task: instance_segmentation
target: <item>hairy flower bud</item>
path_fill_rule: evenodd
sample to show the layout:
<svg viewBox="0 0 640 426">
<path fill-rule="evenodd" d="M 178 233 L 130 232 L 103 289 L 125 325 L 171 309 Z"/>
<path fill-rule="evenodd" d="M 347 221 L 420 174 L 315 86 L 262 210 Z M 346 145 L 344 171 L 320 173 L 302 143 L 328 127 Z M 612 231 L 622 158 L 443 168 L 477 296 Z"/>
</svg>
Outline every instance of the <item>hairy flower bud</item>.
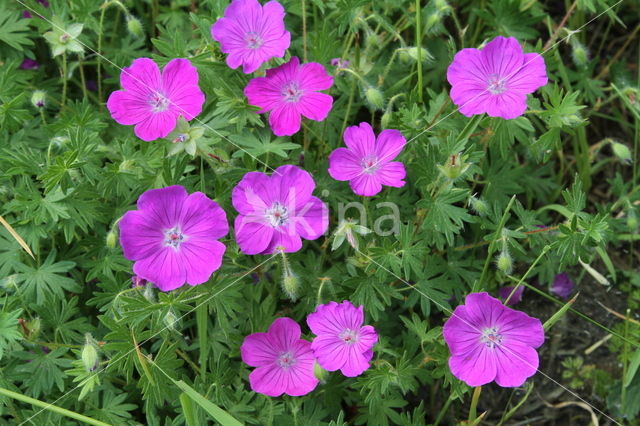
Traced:
<svg viewBox="0 0 640 426">
<path fill-rule="evenodd" d="M 633 208 L 628 211 L 626 223 L 629 229 L 633 232 L 637 231 L 638 225 L 638 218 L 634 208 L 633 210 Z"/>
<path fill-rule="evenodd" d="M 383 93 L 379 89 L 372 86 L 365 89 L 365 99 L 372 109 L 377 110 L 383 110 L 385 101 Z"/>
<path fill-rule="evenodd" d="M 178 320 L 177 316 L 175 314 L 172 309 L 169 309 L 169 310 L 165 315 L 163 319 L 164 325 L 165 323 L 166 328 L 172 331 L 176 331 L 176 327 Z"/>
<path fill-rule="evenodd" d="M 45 92 L 41 90 L 35 90 L 32 95 L 31 100 L 32 105 L 37 108 L 44 108 L 46 104 L 46 92 Z"/>
<path fill-rule="evenodd" d="M 300 281 L 297 275 L 293 271 L 290 266 L 284 252 L 281 252 L 282 258 L 282 271 L 283 275 L 282 280 L 282 288 L 287 297 L 293 301 L 297 300 L 300 286 Z"/>
<path fill-rule="evenodd" d="M 117 232 L 113 229 L 112 229 L 107 233 L 106 238 L 106 246 L 111 249 L 115 248 L 117 241 Z"/>
<path fill-rule="evenodd" d="M 97 350 L 96 345 L 90 333 L 85 334 L 85 344 L 83 347 L 81 354 L 81 359 L 86 370 L 90 372 L 90 371 L 94 371 L 98 367 L 99 359 Z"/>
<path fill-rule="evenodd" d="M 126 24 L 128 32 L 135 37 L 140 38 L 144 38 L 144 32 L 142 24 L 139 19 L 132 15 L 128 15 L 126 18 Z"/>
<path fill-rule="evenodd" d="M 392 117 L 392 112 L 388 110 L 387 109 L 383 115 L 382 114 L 381 121 L 381 125 L 382 129 L 387 129 L 389 125 L 389 123 Z"/>
<path fill-rule="evenodd" d="M 329 376 L 329 372 L 321 367 L 318 363 L 319 362 L 314 362 L 314 376 L 319 380 L 321 384 L 325 384 Z"/>
<path fill-rule="evenodd" d="M 443 165 L 439 165 L 437 166 L 441 173 L 446 177 L 452 180 L 455 180 L 465 173 L 470 166 L 470 164 L 465 162 L 466 157 L 459 154 L 455 154 L 450 156 L 449 160 Z"/>
<path fill-rule="evenodd" d="M 506 274 L 510 274 L 513 268 L 513 262 L 511 256 L 507 250 L 503 250 L 496 258 L 496 262 L 498 269 Z"/>
<path fill-rule="evenodd" d="M 572 57 L 574 64 L 578 67 L 583 68 L 587 66 L 589 60 L 587 48 L 576 38 L 574 36 L 571 40 L 572 52 Z"/>
<path fill-rule="evenodd" d="M 474 197 L 476 196 L 471 196 L 469 199 L 469 204 L 472 210 L 474 211 L 478 214 L 482 216 L 486 215 L 489 211 L 489 207 L 485 201 L 479 198 Z"/>
<path fill-rule="evenodd" d="M 611 147 L 614 154 L 623 164 L 628 165 L 632 164 L 632 155 L 630 150 L 627 145 L 618 142 L 612 141 L 611 143 Z"/>
</svg>

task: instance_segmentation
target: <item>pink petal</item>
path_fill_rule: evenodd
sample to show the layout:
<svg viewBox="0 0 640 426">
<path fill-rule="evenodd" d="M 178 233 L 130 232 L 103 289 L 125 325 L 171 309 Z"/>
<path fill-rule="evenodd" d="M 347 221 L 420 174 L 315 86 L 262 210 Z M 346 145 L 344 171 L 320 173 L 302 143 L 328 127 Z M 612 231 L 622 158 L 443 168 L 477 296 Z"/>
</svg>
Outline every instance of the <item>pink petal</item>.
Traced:
<svg viewBox="0 0 640 426">
<path fill-rule="evenodd" d="M 382 131 L 379 135 L 376 142 L 376 153 L 379 163 L 383 164 L 392 160 L 400 153 L 406 144 L 406 139 L 399 130 L 388 129 Z"/>
<path fill-rule="evenodd" d="M 353 126 L 347 127 L 344 133 L 344 138 L 345 144 L 357 157 L 361 158 L 375 153 L 375 135 L 371 126 L 367 122 L 363 122 L 358 126 Z"/>
<path fill-rule="evenodd" d="M 157 139 L 166 137 L 176 126 L 178 117 L 179 114 L 175 113 L 172 109 L 165 110 L 167 111 L 153 113 L 139 123 L 135 125 L 134 132 L 141 139 L 147 141 L 152 141 Z"/>
<path fill-rule="evenodd" d="M 187 197 L 182 207 L 181 216 L 179 220 L 183 232 L 190 237 L 203 237 L 211 239 L 219 239 L 225 236 L 228 232 L 228 224 L 225 212 L 216 202 L 210 199 L 204 194 L 200 192 L 194 192 Z"/>
<path fill-rule="evenodd" d="M 138 209 L 147 212 L 152 215 L 153 219 L 164 228 L 168 229 L 176 226 L 182 213 L 182 208 L 184 203 L 189 195 L 184 187 L 177 185 L 145 191 L 138 199 L 137 204 Z"/>
<path fill-rule="evenodd" d="M 405 181 L 403 181 L 406 175 L 405 166 L 400 162 L 392 162 L 385 164 L 376 171 L 375 174 L 379 180 L 382 185 L 394 187 L 402 187 L 405 185 Z"/>
<path fill-rule="evenodd" d="M 296 104 L 292 103 L 287 103 L 279 105 L 271 111 L 269 118 L 270 125 L 275 135 L 280 136 L 290 136 L 296 133 L 300 130 L 301 120 L 301 116 Z"/>
<path fill-rule="evenodd" d="M 187 272 L 181 258 L 172 247 L 162 247 L 156 251 L 150 256 L 135 262 L 133 268 L 134 273 L 142 278 L 154 283 L 161 291 L 169 291 L 180 287 L 185 284 L 187 277 Z"/>
<path fill-rule="evenodd" d="M 348 377 L 355 377 L 360 375 L 370 367 L 369 359 L 362 353 L 358 351 L 355 346 L 349 346 L 348 349 L 348 354 L 346 362 L 340 370 L 342 374 Z"/>
<path fill-rule="evenodd" d="M 363 196 L 373 196 L 377 194 L 382 190 L 382 186 L 380 181 L 377 176 L 372 174 L 363 173 L 358 176 L 350 181 L 350 185 L 355 194 Z"/>
<path fill-rule="evenodd" d="M 474 84 L 480 85 L 486 88 L 488 76 L 484 63 L 481 51 L 477 49 L 469 48 L 465 48 L 454 55 L 454 59 L 447 70 L 447 81 L 453 86 L 463 83 Z"/>
<path fill-rule="evenodd" d="M 163 229 L 162 225 L 149 214 L 142 211 L 127 211 L 119 222 L 120 234 L 120 243 L 123 249 L 123 253 L 126 259 L 135 261 L 143 259 L 153 255 L 156 251 L 161 249 L 164 238 Z"/>
<path fill-rule="evenodd" d="M 468 385 L 474 387 L 486 384 L 494 380 L 497 373 L 496 358 L 495 353 L 484 345 L 479 345 L 473 352 L 460 356 L 452 356 L 449 360 L 449 364 L 452 374 L 459 379 L 463 381 Z"/>
<path fill-rule="evenodd" d="M 311 347 L 317 360 L 321 367 L 329 371 L 335 371 L 341 369 L 347 362 L 349 355 L 349 348 L 342 339 L 341 339 L 336 335 L 324 334 L 315 338 L 311 344 Z"/>
<path fill-rule="evenodd" d="M 514 72 L 509 75 L 507 86 L 509 91 L 513 91 L 517 93 L 525 94 L 532 93 L 539 88 L 547 84 L 548 80 L 545 63 L 543 57 L 536 53 L 528 53 L 524 55 L 523 64 Z"/>
<path fill-rule="evenodd" d="M 541 322 L 538 318 L 533 318 L 522 312 L 516 311 L 511 311 L 506 315 L 501 316 L 500 320 L 497 324 L 500 332 L 503 336 L 503 341 L 507 344 L 513 341 L 536 348 L 542 345 L 545 339 L 544 330 Z"/>
<path fill-rule="evenodd" d="M 306 91 L 317 91 L 329 89 L 333 84 L 333 77 L 327 73 L 325 67 L 318 63 L 313 62 L 304 64 L 300 68 L 300 88 Z"/>
<path fill-rule="evenodd" d="M 499 35 L 486 45 L 482 50 L 482 55 L 487 72 L 490 76 L 494 74 L 501 77 L 506 77 L 515 73 L 520 68 L 523 63 L 523 57 L 522 48 L 516 39 L 512 37 L 506 38 Z"/>
<path fill-rule="evenodd" d="M 516 344 L 511 342 L 508 344 L 504 343 L 501 345 L 496 346 L 496 361 L 497 373 L 495 379 L 497 384 L 503 387 L 516 387 L 520 386 L 525 382 L 527 378 L 533 376 L 537 371 L 539 364 L 538 354 L 534 349 L 527 345 Z"/>
<path fill-rule="evenodd" d="M 144 120 L 148 117 L 153 114 L 151 107 L 144 98 L 140 97 L 138 92 L 132 92 L 119 90 L 111 93 L 107 101 L 107 107 L 113 119 L 120 124 L 125 125 L 134 125 Z"/>
<path fill-rule="evenodd" d="M 287 206 L 291 210 L 296 211 L 304 206 L 309 202 L 312 193 L 315 187 L 315 183 L 311 175 L 306 171 L 294 165 L 284 165 L 277 168 L 274 172 L 271 178 L 271 184 L 275 189 L 274 191 L 279 194 L 278 200 Z"/>
<path fill-rule="evenodd" d="M 249 255 L 261 254 L 266 251 L 273 238 L 274 228 L 264 223 L 258 221 L 258 219 L 240 214 L 235 220 L 234 230 L 235 228 L 236 241 L 242 252 Z"/>
<path fill-rule="evenodd" d="M 214 271 L 218 270 L 221 266 L 224 253 L 226 249 L 225 245 L 218 241 L 207 238 L 190 236 L 189 239 L 181 244 L 178 250 L 181 255 L 181 260 L 187 272 L 186 280 L 188 284 L 194 286 L 208 281 Z"/>
<path fill-rule="evenodd" d="M 301 329 L 297 322 L 287 317 L 282 317 L 276 319 L 271 325 L 268 330 L 269 335 L 273 346 L 276 350 L 285 352 L 291 350 L 300 338 L 301 334 Z"/>
<path fill-rule="evenodd" d="M 291 253 L 299 251 L 302 247 L 302 242 L 300 236 L 297 234 L 294 226 L 285 226 L 287 225 L 277 228 L 273 228 L 273 234 L 271 242 L 265 250 L 265 254 L 271 254 L 282 250 L 286 253 Z"/>
<path fill-rule="evenodd" d="M 145 97 L 149 94 L 162 88 L 162 79 L 158 65 L 152 60 L 148 58 L 138 58 L 133 61 L 131 66 L 124 68 L 120 78 L 121 84 L 124 89 L 138 94 Z"/>
<path fill-rule="evenodd" d="M 315 389 L 319 381 L 315 376 L 314 369 L 315 358 L 311 349 L 311 342 L 304 340 L 298 340 L 294 346 L 293 351 L 297 363 L 290 368 L 289 383 L 287 387 L 286 394 L 293 396 L 301 396 L 307 394 Z"/>
<path fill-rule="evenodd" d="M 264 77 L 258 77 L 252 79 L 244 89 L 244 93 L 247 98 L 250 105 L 257 106 L 261 108 L 257 113 L 264 113 L 272 110 L 279 106 L 284 104 L 280 90 L 268 79 Z"/>
<path fill-rule="evenodd" d="M 296 213 L 295 222 L 296 225 L 295 232 L 303 238 L 310 240 L 314 240 L 325 234 L 328 228 L 329 222 L 329 213 L 327 205 L 316 197 L 311 197 L 307 203 L 300 208 Z"/>
<path fill-rule="evenodd" d="M 328 161 L 329 163 L 328 173 L 333 179 L 341 181 L 347 181 L 353 179 L 360 174 L 362 170 L 361 161 L 353 152 L 345 148 L 338 148 L 330 154 Z"/>
<path fill-rule="evenodd" d="M 274 187 L 269 176 L 260 172 L 250 172 L 245 174 L 241 181 L 234 188 L 232 192 L 232 203 L 235 209 L 240 213 L 246 215 L 262 213 L 276 201 L 280 199 L 279 188 Z"/>
<path fill-rule="evenodd" d="M 492 117 L 500 117 L 504 119 L 512 119 L 521 116 L 527 108 L 526 99 L 526 95 L 508 91 L 501 94 L 490 96 L 486 102 L 485 109 L 488 115 Z"/>
<path fill-rule="evenodd" d="M 367 325 L 361 327 L 359 331 L 359 336 L 357 344 L 358 350 L 363 353 L 369 351 L 376 344 L 378 340 L 378 336 L 373 326 Z M 371 358 L 367 359 L 370 360 Z"/>
<path fill-rule="evenodd" d="M 311 93 L 306 93 L 301 97 L 297 107 L 300 113 L 307 118 L 316 121 L 323 121 L 328 115 L 331 109 L 332 109 L 333 99 L 330 95 L 322 93 L 310 92 Z"/>
<path fill-rule="evenodd" d="M 307 323 L 312 332 L 317 335 L 328 334 L 338 335 L 345 327 L 335 318 L 335 311 L 338 303 L 331 301 L 329 303 L 317 306 L 315 311 L 307 316 Z"/>
<path fill-rule="evenodd" d="M 289 384 L 289 378 L 287 372 L 276 364 L 275 363 L 270 365 L 261 366 L 255 369 L 250 373 L 249 378 L 251 389 L 256 392 L 264 394 L 273 397 L 277 397 L 285 393 Z"/>
<path fill-rule="evenodd" d="M 272 364 L 277 360 L 279 353 L 273 346 L 269 337 L 268 333 L 255 333 L 245 337 L 244 341 L 240 349 L 241 353 L 242 361 L 252 367 L 258 367 Z"/>
</svg>

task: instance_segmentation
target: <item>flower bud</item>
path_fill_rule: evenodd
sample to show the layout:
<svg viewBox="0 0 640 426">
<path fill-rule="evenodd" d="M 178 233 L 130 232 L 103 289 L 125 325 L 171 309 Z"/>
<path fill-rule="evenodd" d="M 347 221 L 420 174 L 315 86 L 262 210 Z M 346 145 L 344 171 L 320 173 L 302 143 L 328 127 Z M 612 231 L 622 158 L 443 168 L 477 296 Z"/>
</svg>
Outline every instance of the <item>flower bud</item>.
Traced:
<svg viewBox="0 0 640 426">
<path fill-rule="evenodd" d="M 175 314 L 172 309 L 169 309 L 169 310 L 165 315 L 163 319 L 164 325 L 165 323 L 166 328 L 172 331 L 176 331 L 176 327 L 178 320 L 177 316 Z"/>
<path fill-rule="evenodd" d="M 143 27 L 141 21 L 132 15 L 127 15 L 126 20 L 126 24 L 128 32 L 132 35 L 137 38 L 144 38 L 144 32 Z"/>
<path fill-rule="evenodd" d="M 511 274 L 513 267 L 513 262 L 511 256 L 507 250 L 503 250 L 497 257 L 496 262 L 498 269 L 506 274 Z"/>
<path fill-rule="evenodd" d="M 98 354 L 94 340 L 88 332 L 85 336 L 86 341 L 81 353 L 81 359 L 85 368 L 87 372 L 95 371 L 98 366 L 99 360 Z"/>
<path fill-rule="evenodd" d="M 389 125 L 389 123 L 392 117 L 392 112 L 388 110 L 387 109 L 383 115 L 382 114 L 381 121 L 381 125 L 382 129 L 387 129 Z"/>
<path fill-rule="evenodd" d="M 611 141 L 611 147 L 614 154 L 623 164 L 628 165 L 632 164 L 632 155 L 630 150 L 627 145 L 617 142 Z"/>
<path fill-rule="evenodd" d="M 117 241 L 117 232 L 113 229 L 112 229 L 107 233 L 106 238 L 106 246 L 111 249 L 115 248 Z"/>
<path fill-rule="evenodd" d="M 35 90 L 32 95 L 31 100 L 32 105 L 37 108 L 44 108 L 46 104 L 46 92 L 45 92 L 41 90 Z"/>
<path fill-rule="evenodd" d="M 425 24 L 427 29 L 430 30 L 434 27 L 440 22 L 441 18 L 441 14 L 438 12 L 434 12 L 432 13 L 431 13 L 427 16 Z"/>
<path fill-rule="evenodd" d="M 447 12 L 451 10 L 451 6 L 448 4 L 446 0 L 434 0 L 434 5 L 437 11 L 443 13 Z"/>
<path fill-rule="evenodd" d="M 143 287 L 147 284 L 147 280 L 144 279 L 139 276 L 134 274 L 131 279 L 132 284 L 132 288 L 136 288 Z"/>
<path fill-rule="evenodd" d="M 155 303 L 155 296 L 154 292 L 153 285 L 151 282 L 147 282 L 144 290 L 143 295 L 150 303 Z"/>
<path fill-rule="evenodd" d="M 329 372 L 321 367 L 318 363 L 318 361 L 314 362 L 314 373 L 315 377 L 319 380 L 321 384 L 325 384 L 328 378 L 329 374 Z"/>
<path fill-rule="evenodd" d="M 408 55 L 413 61 L 417 61 L 418 59 L 418 49 L 420 49 L 420 59 L 423 63 L 424 62 L 429 59 L 432 59 L 432 57 L 428 51 L 427 49 L 420 47 L 421 48 L 415 47 L 410 47 L 406 49 Z"/>
<path fill-rule="evenodd" d="M 637 215 L 635 211 L 635 209 L 630 209 L 627 214 L 627 218 L 626 223 L 629 229 L 633 232 L 637 231 L 638 225 L 638 220 Z"/>
<path fill-rule="evenodd" d="M 37 338 L 41 330 L 41 322 L 40 318 L 36 318 L 28 322 L 26 325 L 29 331 L 29 339 L 33 340 Z"/>
<path fill-rule="evenodd" d="M 574 36 L 571 40 L 572 52 L 572 58 L 574 63 L 577 67 L 582 68 L 586 67 L 589 61 L 587 48 L 576 38 Z"/>
<path fill-rule="evenodd" d="M 296 274 L 288 267 L 284 269 L 283 274 L 282 288 L 286 295 L 293 301 L 297 300 L 300 285 L 300 281 Z"/>
<path fill-rule="evenodd" d="M 377 110 L 383 110 L 385 101 L 383 93 L 378 89 L 370 85 L 365 91 L 365 99 L 372 109 Z"/>
<path fill-rule="evenodd" d="M 479 198 L 474 197 L 476 196 L 471 196 L 469 199 L 469 204 L 472 210 L 474 211 L 478 214 L 482 216 L 486 215 L 489 211 L 489 207 L 485 201 Z"/>
</svg>

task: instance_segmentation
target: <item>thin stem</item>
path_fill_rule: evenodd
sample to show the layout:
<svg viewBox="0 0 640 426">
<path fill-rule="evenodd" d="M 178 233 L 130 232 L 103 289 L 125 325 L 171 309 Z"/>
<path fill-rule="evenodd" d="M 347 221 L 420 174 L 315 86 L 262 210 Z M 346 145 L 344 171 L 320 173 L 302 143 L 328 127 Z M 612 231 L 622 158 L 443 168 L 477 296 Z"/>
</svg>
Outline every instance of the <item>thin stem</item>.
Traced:
<svg viewBox="0 0 640 426">
<path fill-rule="evenodd" d="M 415 0 L 416 10 L 416 37 L 417 59 L 418 86 L 418 102 L 421 103 L 423 102 L 423 81 L 422 68 L 421 47 L 422 39 L 421 16 L 421 9 L 420 0 Z"/>
<path fill-rule="evenodd" d="M 88 424 L 99 426 L 110 426 L 108 424 L 83 415 L 46 402 L 17 393 L 4 388 L 0 388 L 0 394 L 16 400 L 21 401 L 46 410 L 68 417 L 81 421 Z"/>
<path fill-rule="evenodd" d="M 304 62 L 307 62 L 307 36 L 306 15 L 306 2 L 305 0 L 301 0 L 302 17 L 303 43 L 303 56 Z"/>
<path fill-rule="evenodd" d="M 469 411 L 468 423 L 471 424 L 476 420 L 477 416 L 477 406 L 481 392 L 482 388 L 481 386 L 477 386 L 474 390 Z"/>
<path fill-rule="evenodd" d="M 433 426 L 438 426 L 440 422 L 443 418 L 447 412 L 452 402 L 452 398 L 448 398 L 438 414 L 437 418 L 436 419 L 433 424 Z"/>
<path fill-rule="evenodd" d="M 103 102 L 102 87 L 102 47 L 103 27 L 104 19 L 107 7 L 107 3 L 102 3 L 98 30 L 97 53 L 97 77 L 98 93 L 98 97 L 101 104 Z"/>
<path fill-rule="evenodd" d="M 67 84 L 68 86 L 67 79 L 67 55 L 66 50 L 64 53 L 63 51 L 62 63 L 63 85 L 63 89 L 61 103 L 61 107 L 62 109 L 65 105 L 67 93 Z"/>
<path fill-rule="evenodd" d="M 82 58 L 79 58 L 79 69 L 81 80 L 81 89 L 83 94 L 83 98 L 87 98 L 88 96 L 86 84 L 84 69 L 83 65 Z"/>
<path fill-rule="evenodd" d="M 530 266 L 523 276 L 510 293 L 503 304 L 508 305 L 508 303 L 517 290 L 522 284 L 522 282 L 526 279 L 529 274 L 541 259 L 549 250 L 551 246 L 544 246 L 540 254 L 539 255 Z"/>
</svg>

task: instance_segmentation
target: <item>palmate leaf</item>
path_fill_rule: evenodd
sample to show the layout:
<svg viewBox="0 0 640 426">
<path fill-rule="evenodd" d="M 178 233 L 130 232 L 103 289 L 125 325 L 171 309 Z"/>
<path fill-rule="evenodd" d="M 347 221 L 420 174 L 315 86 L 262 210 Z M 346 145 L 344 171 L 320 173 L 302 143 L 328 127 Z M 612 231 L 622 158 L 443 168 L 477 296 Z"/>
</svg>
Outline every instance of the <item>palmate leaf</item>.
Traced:
<svg viewBox="0 0 640 426">
<path fill-rule="evenodd" d="M 33 46 L 33 42 L 28 36 L 30 32 L 27 19 L 22 19 L 19 12 L 15 12 L 13 13 L 1 6 L 0 7 L 0 42 L 2 42 L 14 49 L 22 52 L 26 46 Z"/>
<path fill-rule="evenodd" d="M 436 246 L 439 250 L 443 248 L 446 243 L 453 246 L 454 240 L 454 236 L 460 232 L 464 225 L 464 222 L 471 222 L 473 218 L 465 208 L 454 205 L 467 199 L 469 194 L 467 190 L 457 188 L 453 188 L 434 197 L 426 198 L 418 202 L 418 207 L 426 209 L 426 215 L 422 227 L 428 237 L 426 242 Z"/>
<path fill-rule="evenodd" d="M 20 290 L 26 298 L 31 298 L 36 297 L 36 303 L 40 305 L 49 300 L 52 295 L 60 299 L 64 297 L 64 290 L 75 292 L 80 292 L 81 288 L 74 280 L 65 274 L 75 266 L 75 263 L 70 261 L 63 261 L 54 263 L 56 255 L 55 249 L 49 253 L 44 263 L 38 267 L 34 267 L 21 264 L 17 265 L 17 269 L 18 273 L 16 278 Z"/>
<path fill-rule="evenodd" d="M 11 312 L 0 312 L 0 358 L 1 360 L 6 349 L 13 343 L 21 339 L 22 337 L 18 329 L 18 319 L 22 311 L 23 310 L 19 309 Z"/>
<path fill-rule="evenodd" d="M 39 349 L 35 353 L 29 352 L 20 352 L 15 355 L 25 361 L 17 370 L 22 376 L 27 393 L 31 396 L 37 398 L 41 395 L 51 392 L 55 386 L 60 392 L 64 391 L 64 381 L 66 374 L 62 371 L 71 367 L 71 360 L 64 357 L 69 350 L 66 348 L 59 348 L 47 353 Z"/>
</svg>

